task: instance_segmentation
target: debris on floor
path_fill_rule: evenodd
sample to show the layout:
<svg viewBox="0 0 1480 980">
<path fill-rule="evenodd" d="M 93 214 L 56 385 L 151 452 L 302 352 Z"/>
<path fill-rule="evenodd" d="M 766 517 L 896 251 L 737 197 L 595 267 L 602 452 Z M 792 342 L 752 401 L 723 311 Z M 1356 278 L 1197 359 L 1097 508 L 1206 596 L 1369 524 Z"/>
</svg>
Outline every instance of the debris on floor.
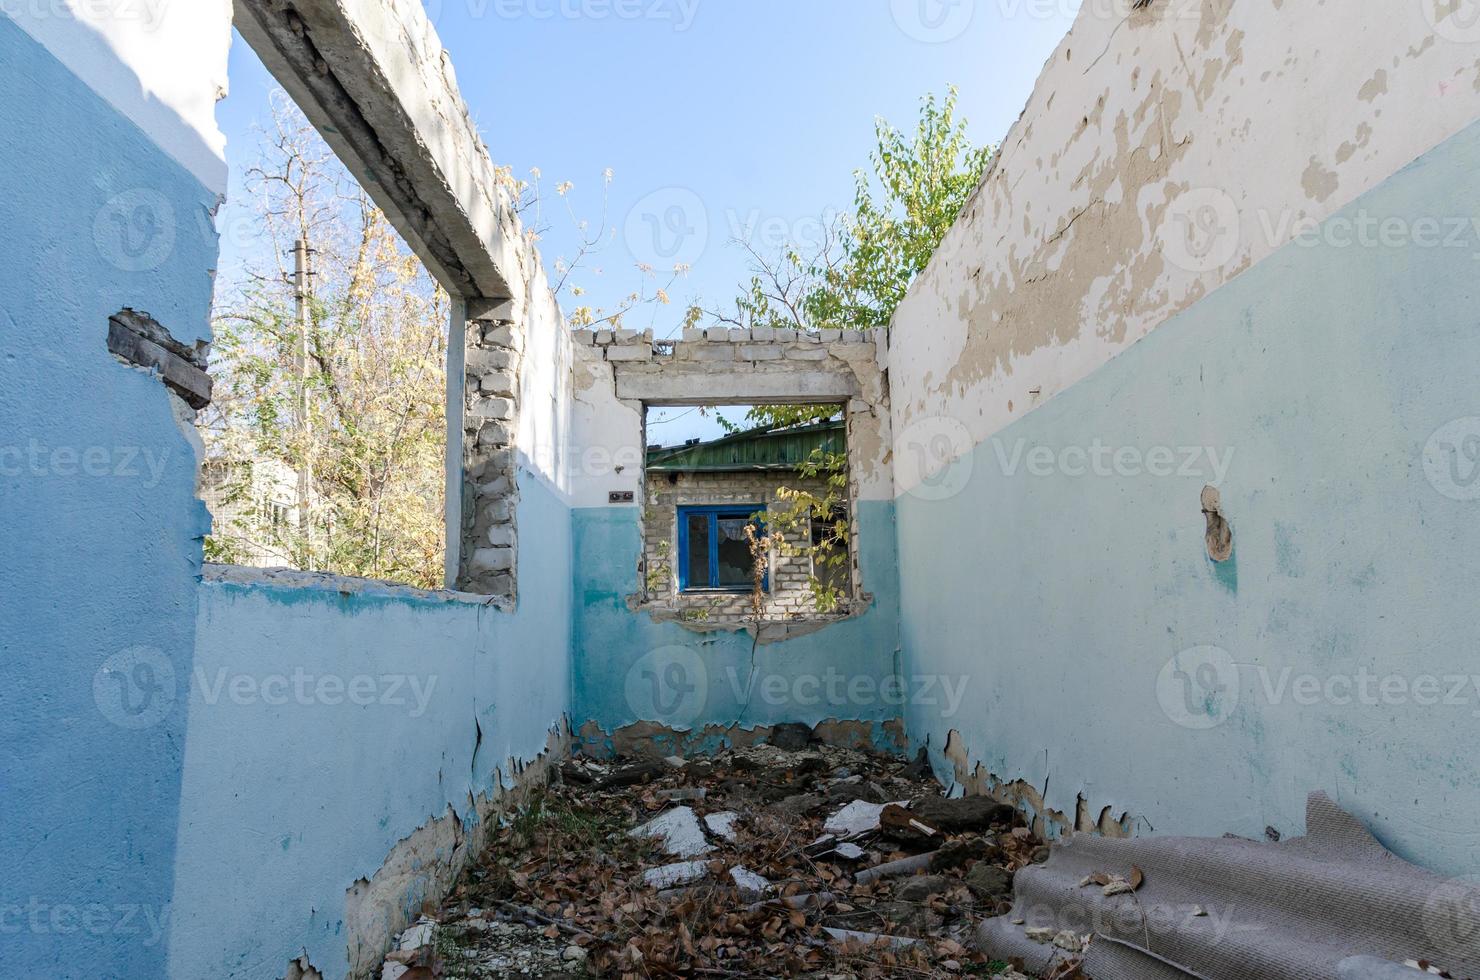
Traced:
<svg viewBox="0 0 1480 980">
<path fill-rule="evenodd" d="M 1012 808 L 984 799 L 949 800 L 921 768 L 898 759 L 807 742 L 798 737 L 781 746 L 749 746 L 706 758 L 600 762 L 577 758 L 527 807 L 501 826 L 436 918 L 435 936 L 412 935 L 419 947 L 391 953 L 382 979 L 530 977 L 785 977 L 842 978 L 1023 976 L 973 950 L 974 933 L 983 920 L 1010 910 L 1014 873 L 1042 857 L 1043 847 Z"/>
</svg>

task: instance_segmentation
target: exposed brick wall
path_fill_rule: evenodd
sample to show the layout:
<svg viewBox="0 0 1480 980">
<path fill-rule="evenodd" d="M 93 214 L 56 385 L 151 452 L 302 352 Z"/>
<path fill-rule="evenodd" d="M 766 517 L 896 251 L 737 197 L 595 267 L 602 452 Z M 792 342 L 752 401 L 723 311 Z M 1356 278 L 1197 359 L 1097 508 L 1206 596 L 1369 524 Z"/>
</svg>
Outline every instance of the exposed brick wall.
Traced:
<svg viewBox="0 0 1480 980">
<path fill-rule="evenodd" d="M 517 464 L 515 446 L 518 427 L 518 390 L 523 347 L 523 332 L 512 322 L 492 318 L 468 320 L 465 377 L 463 542 L 458 586 L 461 591 L 516 600 L 517 540 L 515 519 L 518 501 Z"/>
<path fill-rule="evenodd" d="M 751 594 L 684 594 L 679 592 L 677 509 L 689 505 L 759 505 L 765 510 L 786 509 L 791 505 L 779 500 L 778 488 L 788 487 L 824 496 L 828 488 L 825 478 L 804 479 L 797 473 L 738 472 L 734 473 L 649 473 L 646 481 L 644 521 L 644 577 L 647 604 L 680 614 L 686 619 L 707 623 L 741 625 L 755 620 Z M 811 587 L 812 563 L 809 555 L 782 555 L 777 547 L 772 549 L 769 586 L 762 612 L 767 622 L 821 617 Z M 787 534 L 788 543 L 800 549 L 810 545 L 810 523 Z M 846 606 L 832 615 L 846 615 Z"/>
</svg>

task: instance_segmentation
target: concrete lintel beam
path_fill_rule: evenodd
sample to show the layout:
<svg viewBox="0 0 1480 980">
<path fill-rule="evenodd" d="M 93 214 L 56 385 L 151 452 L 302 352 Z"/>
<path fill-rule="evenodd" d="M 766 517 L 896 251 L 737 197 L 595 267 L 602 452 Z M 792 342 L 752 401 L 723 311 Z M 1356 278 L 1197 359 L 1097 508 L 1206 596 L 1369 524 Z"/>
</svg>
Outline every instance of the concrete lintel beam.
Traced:
<svg viewBox="0 0 1480 980">
<path fill-rule="evenodd" d="M 465 316 L 470 321 L 509 323 L 515 323 L 515 304 L 513 299 L 478 297 L 465 300 Z"/>
<path fill-rule="evenodd" d="M 455 296 L 508 296 L 518 261 L 519 228 L 496 178 L 494 166 L 468 115 L 439 41 L 418 0 L 236 0 L 235 24 L 263 61 L 437 279 Z"/>
<path fill-rule="evenodd" d="M 768 370 L 769 363 L 760 363 L 744 371 L 723 371 L 706 362 L 680 362 L 660 365 L 616 365 L 616 394 L 619 399 L 638 401 L 653 405 L 732 404 L 762 403 L 769 404 L 815 404 L 842 403 L 862 395 L 856 378 L 847 370 L 800 370 L 794 363 L 777 370 Z"/>
</svg>

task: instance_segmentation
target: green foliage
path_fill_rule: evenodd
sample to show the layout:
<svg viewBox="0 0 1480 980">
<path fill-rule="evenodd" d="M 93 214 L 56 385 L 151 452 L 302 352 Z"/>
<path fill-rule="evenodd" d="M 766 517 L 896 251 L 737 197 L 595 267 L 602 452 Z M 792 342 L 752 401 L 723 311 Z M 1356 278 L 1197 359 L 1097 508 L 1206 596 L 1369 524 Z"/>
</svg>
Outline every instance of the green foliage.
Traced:
<svg viewBox="0 0 1480 980">
<path fill-rule="evenodd" d="M 834 420 L 840 416 L 840 408 L 834 405 L 763 405 L 750 408 L 745 415 L 745 425 L 739 425 L 731 422 L 722 416 L 717 415 L 717 420 L 726 431 L 731 434 L 756 428 L 767 427 L 778 429 L 791 428 Z"/>
<path fill-rule="evenodd" d="M 851 522 L 848 515 L 849 479 L 846 453 L 830 453 L 819 449 L 814 451 L 810 459 L 799 467 L 798 474 L 804 481 L 813 481 L 820 476 L 824 478 L 824 486 L 819 492 L 785 487 L 778 488 L 778 497 L 786 506 L 772 509 L 771 518 L 776 526 L 782 554 L 809 559 L 813 570 L 810 587 L 818 612 L 836 612 L 849 597 L 849 567 L 851 563 Z M 820 540 L 813 541 L 813 519 L 819 520 Z"/>
<path fill-rule="evenodd" d="M 764 579 L 769 568 L 773 548 L 781 557 L 797 557 L 810 561 L 813 572 L 809 584 L 817 610 L 823 613 L 837 612 L 849 596 L 849 577 L 851 525 L 846 513 L 849 498 L 847 456 L 818 450 L 798 469 L 798 475 L 806 482 L 824 476 L 824 487 L 819 491 L 800 490 L 784 486 L 777 489 L 778 502 L 745 528 L 754 568 L 752 608 L 758 624 L 764 617 Z M 820 519 L 821 540 L 813 542 L 813 519 Z M 757 526 L 763 519 L 766 525 L 763 534 Z"/>
<path fill-rule="evenodd" d="M 993 152 L 990 147 L 973 147 L 967 135 L 965 119 L 957 120 L 958 91 L 952 86 L 942 101 L 931 94 L 924 99 L 914 135 L 908 136 L 880 118 L 876 123 L 877 148 L 871 156 L 872 175 L 857 171 L 855 209 L 843 244 L 844 262 L 823 272 L 823 284 L 806 298 L 810 320 L 820 325 L 869 329 L 887 325 L 915 277 L 923 270 L 981 180 Z"/>
<path fill-rule="evenodd" d="M 942 100 L 931 94 L 924 98 L 914 132 L 908 135 L 881 118 L 876 121 L 876 144 L 868 170 L 855 171 L 855 200 L 852 214 L 827 226 L 820 240 L 806 249 L 790 244 L 775 257 L 762 255 L 748 243 L 739 243 L 751 256 L 751 277 L 735 299 L 733 312 L 705 311 L 718 323 L 737 326 L 801 329 L 874 329 L 887 326 L 913 280 L 925 267 L 980 182 L 993 153 L 992 147 L 975 147 L 968 138 L 966 120 L 957 116 L 958 91 L 951 86 Z M 756 409 L 748 417 L 754 424 L 793 425 L 827 419 L 826 408 L 789 407 Z M 701 311 L 690 310 L 690 322 L 696 322 Z"/>
</svg>

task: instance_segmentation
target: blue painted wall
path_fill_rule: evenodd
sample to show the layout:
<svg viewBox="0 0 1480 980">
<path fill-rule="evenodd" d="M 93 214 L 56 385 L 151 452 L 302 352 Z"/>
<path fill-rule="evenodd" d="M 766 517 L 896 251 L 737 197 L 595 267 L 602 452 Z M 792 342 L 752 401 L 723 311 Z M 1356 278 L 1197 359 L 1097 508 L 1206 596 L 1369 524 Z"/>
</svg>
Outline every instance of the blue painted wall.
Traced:
<svg viewBox="0 0 1480 980">
<path fill-rule="evenodd" d="M 0 577 L 0 868 L 0 939 L 9 973 L 47 977 L 130 978 L 163 975 L 186 710 L 169 677 L 189 674 L 195 645 L 195 601 L 206 512 L 194 497 L 195 462 L 159 381 L 119 363 L 105 349 L 109 316 L 127 305 L 150 313 L 183 341 L 207 336 L 211 281 L 217 243 L 209 213 L 213 195 L 5 16 L 0 16 L 0 60 L 7 81 L 0 102 L 0 454 L 0 534 L 6 546 Z"/>
<path fill-rule="evenodd" d="M 1480 462 L 1480 420 L 1440 433 L 1451 420 L 1480 417 L 1480 236 L 1467 224 L 1459 247 L 1400 248 L 1291 244 L 1162 327 L 1089 378 L 975 449 L 965 490 L 948 501 L 899 500 L 902 628 L 906 670 L 970 674 L 976 694 L 958 716 L 912 708 L 911 737 L 940 749 L 953 729 L 989 773 L 1049 787 L 1048 804 L 1073 815 L 1076 795 L 1137 814 L 1140 833 L 1301 832 L 1306 791 L 1326 788 L 1402 856 L 1446 872 L 1479 872 L 1480 684 L 1467 680 L 1460 704 L 1443 704 L 1456 678 L 1479 674 L 1480 500 L 1463 498 Z M 1234 457 L 1220 491 L 1236 545 L 1232 562 L 1217 566 L 1207 557 L 1199 495 L 1211 476 L 1132 476 L 1006 475 L 998 450 L 1010 460 L 1018 442 L 1051 447 L 1213 447 Z M 1480 129 L 1470 129 L 1430 153 L 1333 218 L 1480 219 Z M 1411 693 L 1363 704 L 1362 672 L 1404 678 Z M 1425 676 L 1450 677 L 1435 704 Z M 1459 446 L 1454 475 L 1440 442 Z M 1296 692 L 1302 674 L 1324 690 Z"/>
<path fill-rule="evenodd" d="M 698 633 L 674 622 L 662 623 L 628 609 L 626 598 L 640 589 L 637 565 L 642 546 L 637 508 L 589 508 L 572 511 L 575 585 L 573 703 L 577 722 L 595 721 L 606 734 L 641 720 L 654 721 L 685 732 L 711 725 L 752 727 L 794 721 L 812 724 L 831 719 L 874 722 L 874 739 L 884 748 L 883 722 L 903 717 L 902 696 L 890 684 L 897 673 L 897 591 L 893 504 L 866 501 L 858 507 L 863 586 L 875 595 L 875 603 L 864 615 L 788 641 L 755 647 L 749 634 L 739 632 Z"/>
<path fill-rule="evenodd" d="M 570 517 L 562 498 L 537 478 L 521 475 L 521 606 L 515 614 L 443 599 L 201 582 L 201 543 L 210 519 L 195 495 L 196 460 L 162 383 L 107 353 L 108 317 L 125 307 L 147 311 L 183 342 L 209 338 L 215 195 L 5 16 L 0 16 L 0 60 L 8 84 L 0 100 L 0 468 L 0 531 L 7 546 L 0 576 L 0 868 L 0 962 L 17 975 L 57 978 L 278 977 L 304 952 L 329 977 L 346 973 L 345 895 L 357 878 L 373 876 L 399 841 L 450 810 L 467 819 L 471 803 L 510 776 L 509 761 L 535 758 L 566 717 L 570 687 Z M 313 678 L 307 705 L 273 681 Z"/>
<path fill-rule="evenodd" d="M 569 510 L 544 483 L 524 473 L 520 478 L 521 605 L 513 616 L 474 602 L 373 591 L 346 596 L 332 589 L 289 589 L 207 582 L 201 588 L 196 668 L 191 687 L 170 975 L 181 980 L 276 977 L 303 952 L 328 977 L 347 972 L 346 890 L 360 877 L 371 878 L 402 839 L 452 810 L 471 830 L 475 799 L 492 793 L 511 776 L 509 760 L 531 760 L 545 750 L 550 732 L 563 726 L 569 690 Z M 426 885 L 421 879 L 403 896 L 402 911 L 418 910 Z"/>
</svg>

